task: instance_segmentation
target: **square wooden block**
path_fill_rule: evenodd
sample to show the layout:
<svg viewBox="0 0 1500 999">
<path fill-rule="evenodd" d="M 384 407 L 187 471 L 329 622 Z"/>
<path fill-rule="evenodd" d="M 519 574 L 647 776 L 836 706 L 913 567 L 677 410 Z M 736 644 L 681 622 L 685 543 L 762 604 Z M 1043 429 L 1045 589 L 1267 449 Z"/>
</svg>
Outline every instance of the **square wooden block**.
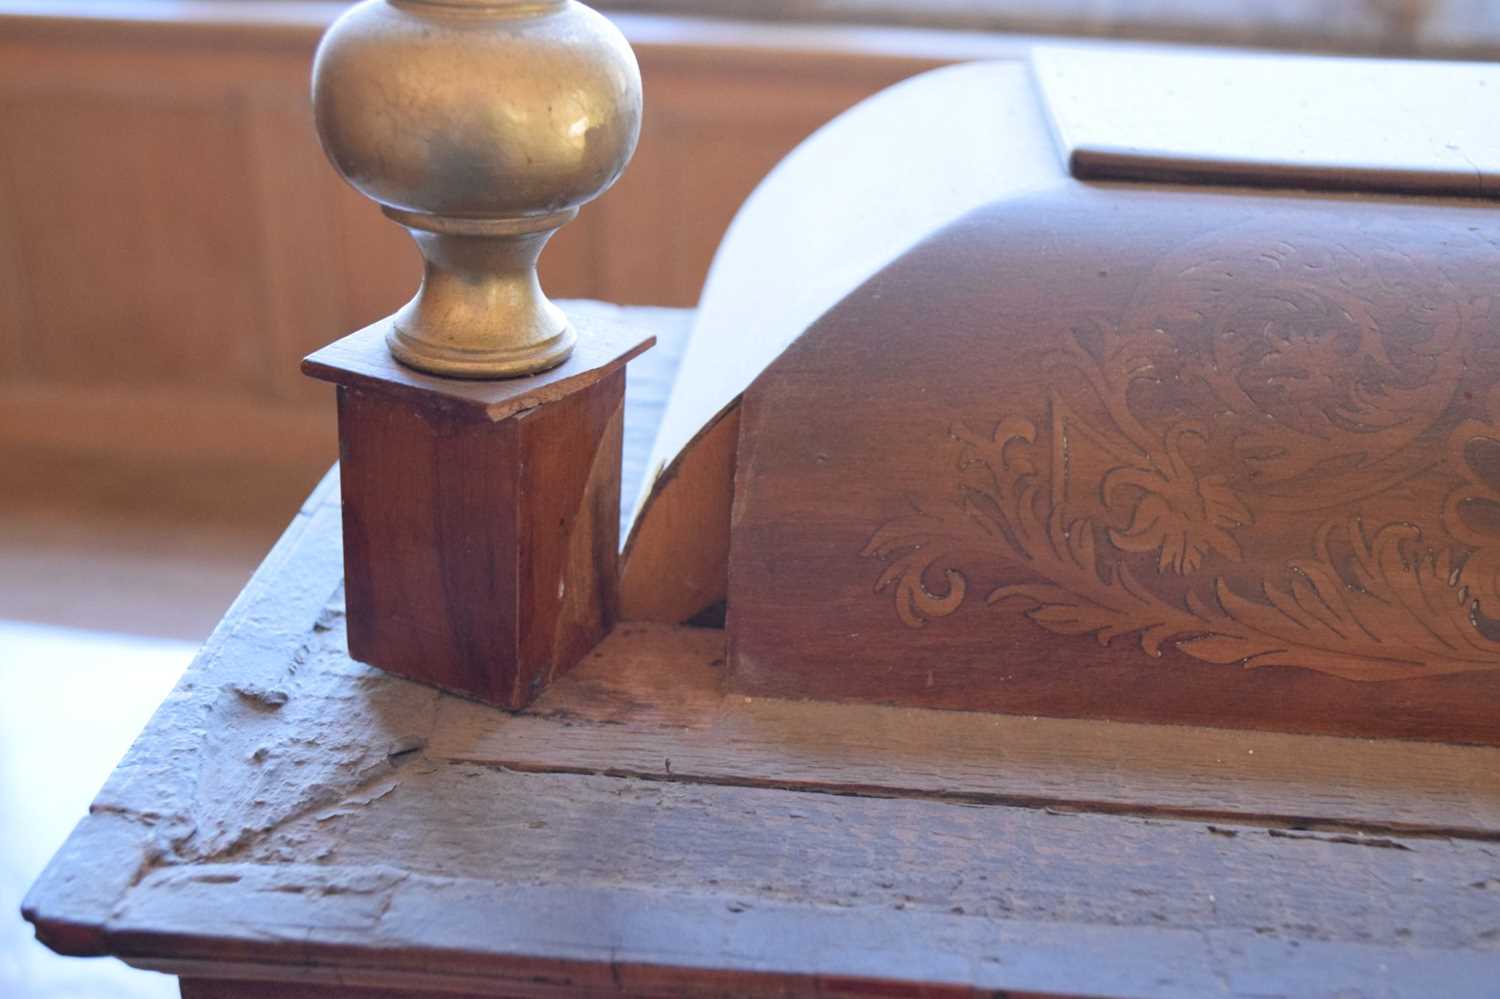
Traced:
<svg viewBox="0 0 1500 999">
<path fill-rule="evenodd" d="M 337 384 L 349 652 L 354 658 L 394 673 L 510 710 L 523 707 L 592 648 L 613 625 L 616 608 L 624 363 L 655 342 L 648 334 L 573 316 L 581 338 L 572 358 L 554 370 L 522 379 L 466 381 L 424 375 L 395 363 L 384 345 L 384 320 L 307 357 L 304 372 Z"/>
</svg>

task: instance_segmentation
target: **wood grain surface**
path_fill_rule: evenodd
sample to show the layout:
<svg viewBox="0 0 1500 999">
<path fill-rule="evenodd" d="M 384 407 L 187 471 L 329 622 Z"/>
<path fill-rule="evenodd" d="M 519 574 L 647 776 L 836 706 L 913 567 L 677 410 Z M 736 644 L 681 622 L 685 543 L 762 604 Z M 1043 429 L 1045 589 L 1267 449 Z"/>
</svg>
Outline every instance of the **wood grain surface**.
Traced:
<svg viewBox="0 0 1500 999">
<path fill-rule="evenodd" d="M 735 454 L 739 433 L 738 406 L 732 405 L 704 428 L 654 480 L 622 553 L 621 586 L 621 619 L 675 624 L 685 623 L 726 600 L 729 542 L 729 512 L 732 506 L 735 475 Z"/>
<path fill-rule="evenodd" d="M 527 713 L 498 722 L 492 714 L 456 701 L 443 702 L 426 750 L 429 756 L 529 772 L 584 772 L 669 781 L 694 781 L 1102 812 L 1289 824 L 1303 827 L 1500 840 L 1500 750 L 1180 726 L 1146 725 L 745 697 L 728 689 L 723 631 L 626 623 L 617 628 L 593 655 L 536 701 Z"/>
<path fill-rule="evenodd" d="M 452 415 L 445 407 L 427 406 L 350 386 L 338 386 L 350 652 L 359 660 L 493 704 L 520 708 L 606 635 L 616 615 L 621 436 L 624 372 L 617 369 L 602 380 L 498 422 Z"/>
<path fill-rule="evenodd" d="M 526 378 L 481 381 L 437 378 L 408 369 L 392 360 L 385 342 L 386 320 L 319 350 L 303 363 L 308 375 L 337 383 L 350 650 L 362 661 L 492 704 L 520 708 L 596 644 L 609 630 L 617 611 L 619 513 L 625 363 L 655 342 L 650 333 L 607 319 L 620 310 L 588 303 L 569 303 L 581 341 L 567 362 Z"/>
<path fill-rule="evenodd" d="M 1180 729 L 1159 730 L 1161 753 L 1141 756 L 1150 730 L 1098 723 L 1042 721 L 1029 737 L 1021 719 L 997 719 L 993 746 L 1013 749 L 1015 779 L 1041 781 L 1047 756 L 1058 761 L 1057 786 L 1030 801 L 942 794 L 942 787 L 1011 779 L 1004 759 L 984 778 L 961 745 L 981 735 L 981 715 L 753 700 L 722 691 L 714 631 L 630 625 L 527 715 L 501 714 L 360 665 L 343 651 L 338 505 L 332 485 L 311 502 L 97 799 L 88 816 L 27 898 L 26 913 L 47 943 L 73 953 L 109 953 L 195 979 L 188 994 L 261 998 L 271 986 L 208 983 L 289 982 L 288 995 L 338 994 L 351 987 L 503 994 L 974 994 L 1169 996 L 1300 994 L 1485 996 L 1500 970 L 1492 750 Z M 709 741 L 765 761 L 751 780 L 706 762 L 696 733 L 718 729 Z M 620 775 L 611 775 L 606 746 L 570 735 L 614 732 Z M 668 751 L 651 775 L 639 761 Z M 1325 821 L 1286 819 L 1313 810 Z"/>
<path fill-rule="evenodd" d="M 1297 196 L 1065 183 L 978 210 L 921 244 L 830 311 L 745 393 L 741 409 L 728 600 L 732 683 L 743 692 L 1064 716 L 1500 743 L 1500 533 L 1500 316 L 1488 304 L 1500 254 L 1494 211 L 1475 202 Z"/>
</svg>

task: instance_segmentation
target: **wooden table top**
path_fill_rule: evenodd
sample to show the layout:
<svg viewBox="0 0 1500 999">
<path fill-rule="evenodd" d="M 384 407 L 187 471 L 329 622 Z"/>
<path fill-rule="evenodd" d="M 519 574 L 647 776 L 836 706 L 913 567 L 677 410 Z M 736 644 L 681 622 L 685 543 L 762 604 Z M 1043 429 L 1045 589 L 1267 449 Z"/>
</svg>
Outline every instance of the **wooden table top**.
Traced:
<svg viewBox="0 0 1500 999">
<path fill-rule="evenodd" d="M 626 625 L 527 712 L 514 716 L 438 693 L 352 662 L 344 650 L 338 491 L 332 477 L 315 493 L 26 900 L 42 940 L 69 954 L 117 954 L 134 964 L 200 978 L 228 977 L 513 994 L 579 991 L 651 993 L 1008 990 L 1054 995 L 1430 995 L 1492 995 L 1500 975 L 1500 750 L 751 699 L 721 693 L 722 631 Z"/>
</svg>

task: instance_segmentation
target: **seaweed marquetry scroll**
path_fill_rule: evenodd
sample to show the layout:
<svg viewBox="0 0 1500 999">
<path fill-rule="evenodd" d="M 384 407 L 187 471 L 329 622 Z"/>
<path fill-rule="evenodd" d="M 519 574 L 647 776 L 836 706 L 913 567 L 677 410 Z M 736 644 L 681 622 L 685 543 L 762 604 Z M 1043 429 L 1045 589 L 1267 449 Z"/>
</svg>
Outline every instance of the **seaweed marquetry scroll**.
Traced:
<svg viewBox="0 0 1500 999">
<path fill-rule="evenodd" d="M 897 614 L 911 628 L 956 612 L 966 599 L 965 560 L 986 559 L 1032 578 L 994 587 L 984 599 L 996 608 L 1017 609 L 1052 634 L 1093 635 L 1101 644 L 1129 635 L 1152 657 L 1167 643 L 1201 661 L 1250 667 L 1295 666 L 1361 682 L 1500 669 L 1500 460 L 1500 389 L 1491 390 L 1487 413 L 1441 433 L 1491 306 L 1388 243 L 1372 242 L 1359 255 L 1311 235 L 1278 232 L 1257 249 L 1252 233 L 1235 233 L 1236 247 L 1192 245 L 1160 267 L 1121 321 L 1066 335 L 1041 364 L 1051 374 L 1044 415 L 1006 414 L 989 434 L 956 424 L 949 433 L 958 446 L 947 497 L 917 500 L 917 510 L 878 528 L 864 554 L 890 559 L 874 588 L 895 593 Z M 1453 481 L 1441 503 L 1398 520 L 1367 515 L 1363 500 L 1403 489 L 1418 475 Z M 1154 420 L 1137 412 L 1132 396 L 1163 382 L 1206 388 L 1211 405 Z M 1263 525 L 1278 519 L 1304 529 L 1304 551 L 1246 565 Z M 1094 423 L 1070 399 L 1072 386 L 1104 417 Z M 925 580 L 940 566 L 946 583 L 935 592 Z"/>
</svg>

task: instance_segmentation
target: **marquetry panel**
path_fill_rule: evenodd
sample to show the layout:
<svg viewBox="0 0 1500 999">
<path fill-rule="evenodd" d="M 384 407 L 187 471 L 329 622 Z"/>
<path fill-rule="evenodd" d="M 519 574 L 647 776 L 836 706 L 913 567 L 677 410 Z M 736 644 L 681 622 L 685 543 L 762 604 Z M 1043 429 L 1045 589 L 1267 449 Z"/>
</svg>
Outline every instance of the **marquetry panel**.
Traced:
<svg viewBox="0 0 1500 999">
<path fill-rule="evenodd" d="M 754 383 L 742 400 L 728 595 L 732 677 L 743 692 L 1037 714 L 1496 744 L 1500 684 L 1500 323 L 1485 292 L 1500 263 L 1490 208 L 1452 203 L 1065 186 L 985 207 L 915 248 L 833 309 Z"/>
</svg>

